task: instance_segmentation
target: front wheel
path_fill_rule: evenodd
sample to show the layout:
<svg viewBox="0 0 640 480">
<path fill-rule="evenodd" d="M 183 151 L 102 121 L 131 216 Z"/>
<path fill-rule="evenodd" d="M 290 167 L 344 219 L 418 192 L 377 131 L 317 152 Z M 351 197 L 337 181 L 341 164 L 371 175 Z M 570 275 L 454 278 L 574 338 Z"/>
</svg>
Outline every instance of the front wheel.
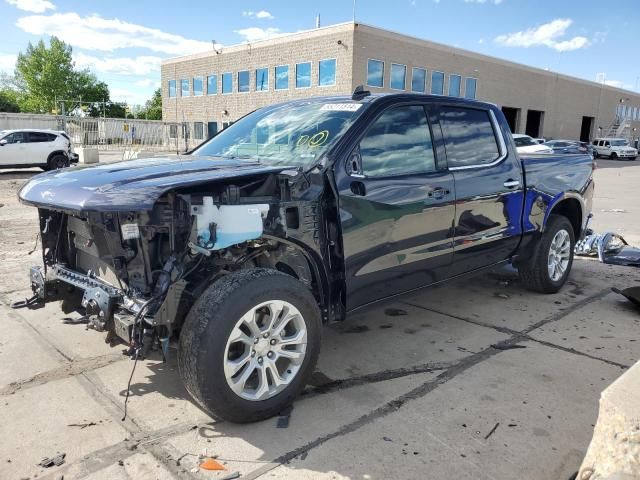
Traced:
<svg viewBox="0 0 640 480">
<path fill-rule="evenodd" d="M 187 389 L 197 402 L 212 416 L 239 423 L 257 421 L 274 416 L 290 405 L 306 384 L 316 364 L 320 349 L 321 315 L 315 299 L 307 287 L 291 276 L 270 269 L 248 269 L 229 274 L 212 284 L 195 303 L 186 319 L 181 332 L 178 358 L 180 374 Z"/>
<path fill-rule="evenodd" d="M 528 289 L 543 293 L 557 293 L 567 280 L 572 266 L 575 243 L 575 236 L 572 224 L 566 217 L 558 215 L 551 215 L 548 220 L 544 231 L 534 250 L 533 256 L 526 262 L 518 266 L 519 274 L 521 280 Z"/>
<path fill-rule="evenodd" d="M 614 152 L 612 154 L 611 152 L 610 159 L 612 160 L 616 160 L 618 159 L 618 155 Z"/>
</svg>

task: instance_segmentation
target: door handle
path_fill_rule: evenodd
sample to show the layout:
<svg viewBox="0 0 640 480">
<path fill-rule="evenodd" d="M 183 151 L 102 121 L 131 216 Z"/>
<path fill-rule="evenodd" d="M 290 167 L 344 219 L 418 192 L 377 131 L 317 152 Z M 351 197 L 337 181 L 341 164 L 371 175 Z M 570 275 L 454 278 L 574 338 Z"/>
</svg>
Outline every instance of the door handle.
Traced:
<svg viewBox="0 0 640 480">
<path fill-rule="evenodd" d="M 433 189 L 428 192 L 428 197 L 430 198 L 437 199 L 441 199 L 450 193 L 450 190 L 445 188 L 439 187 Z"/>
<path fill-rule="evenodd" d="M 513 189 L 519 187 L 520 185 L 520 181 L 518 180 L 508 179 L 510 180 L 505 181 L 503 184 L 505 188 Z"/>
</svg>

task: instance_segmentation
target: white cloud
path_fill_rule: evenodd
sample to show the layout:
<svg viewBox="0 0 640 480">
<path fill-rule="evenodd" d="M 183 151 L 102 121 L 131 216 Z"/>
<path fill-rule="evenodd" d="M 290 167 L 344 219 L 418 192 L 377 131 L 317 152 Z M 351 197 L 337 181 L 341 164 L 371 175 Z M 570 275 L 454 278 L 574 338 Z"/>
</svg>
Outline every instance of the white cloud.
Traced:
<svg viewBox="0 0 640 480">
<path fill-rule="evenodd" d="M 138 92 L 129 90 L 125 88 L 115 87 L 110 87 L 110 95 L 111 101 L 116 102 L 125 102 L 131 105 L 143 105 L 151 96 L 153 92 Z"/>
<path fill-rule="evenodd" d="M 264 10 L 261 10 L 256 12 L 250 11 L 244 11 L 243 10 L 242 15 L 246 17 L 262 19 L 267 19 L 272 20 L 276 18 L 269 12 Z"/>
<path fill-rule="evenodd" d="M 272 27 L 266 28 L 254 27 L 250 27 L 244 29 L 234 30 L 234 33 L 236 33 L 243 37 L 245 41 L 250 42 L 254 42 L 280 36 L 287 34 L 283 32 L 278 28 Z"/>
<path fill-rule="evenodd" d="M 13 5 L 17 8 L 21 10 L 36 13 L 42 13 L 49 9 L 53 10 L 56 8 L 54 4 L 49 1 L 45 0 L 6 0 L 7 3 Z"/>
<path fill-rule="evenodd" d="M 74 12 L 61 14 L 27 16 L 18 19 L 17 26 L 27 33 L 38 35 L 48 35 L 55 36 L 74 46 L 90 50 L 106 51 L 110 52 L 122 48 L 142 48 L 171 55 L 182 55 L 210 50 L 212 47 L 211 43 L 190 39 L 156 29 L 115 19 L 107 19 L 95 14 L 83 17 Z"/>
<path fill-rule="evenodd" d="M 573 23 L 571 19 L 556 19 L 545 24 L 522 31 L 501 35 L 495 38 L 495 42 L 501 45 L 511 47 L 519 47 L 546 46 L 561 52 L 583 48 L 589 45 L 589 41 L 586 37 L 580 36 L 576 36 L 567 40 L 562 40 L 559 38 L 566 35 L 567 30 Z"/>
<path fill-rule="evenodd" d="M 13 72 L 15 68 L 15 64 L 17 59 L 17 55 L 13 54 L 0 54 L 0 72 L 14 73 Z"/>
<path fill-rule="evenodd" d="M 73 56 L 77 66 L 82 67 L 87 67 L 96 72 L 101 73 L 111 73 L 123 75 L 137 75 L 142 76 L 159 71 L 162 58 L 155 56 L 117 57 L 106 57 L 100 58 L 82 53 L 78 53 Z"/>
<path fill-rule="evenodd" d="M 496 5 L 497 5 L 501 4 L 503 0 L 464 0 L 466 4 L 467 3 L 477 3 L 479 4 L 492 3 Z"/>
<path fill-rule="evenodd" d="M 148 87 L 159 88 L 161 84 L 160 81 L 147 78 L 148 79 L 143 79 L 135 82 L 135 85 L 141 87 Z"/>
</svg>

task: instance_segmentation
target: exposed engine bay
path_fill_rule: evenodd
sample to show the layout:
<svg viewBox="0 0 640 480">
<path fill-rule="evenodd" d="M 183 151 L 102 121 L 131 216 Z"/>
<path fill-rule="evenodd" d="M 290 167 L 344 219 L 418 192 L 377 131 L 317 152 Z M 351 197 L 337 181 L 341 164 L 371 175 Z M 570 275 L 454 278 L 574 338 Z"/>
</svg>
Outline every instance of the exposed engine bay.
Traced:
<svg viewBox="0 0 640 480">
<path fill-rule="evenodd" d="M 154 345 L 158 345 L 166 357 L 171 336 L 178 332 L 195 299 L 219 277 L 239 269 L 257 267 L 273 268 L 296 277 L 313 291 L 323 309 L 325 319 L 333 319 L 343 311 L 342 306 L 326 308 L 330 295 L 339 302 L 341 291 L 331 293 L 333 280 L 328 278 L 329 272 L 339 276 L 341 271 L 326 264 L 326 258 L 339 256 L 337 242 L 322 240 L 335 234 L 335 228 L 326 224 L 329 219 L 321 215 L 322 205 L 333 200 L 322 198 L 322 187 L 315 188 L 301 175 L 296 183 L 296 198 L 300 198 L 301 183 L 304 197 L 317 197 L 299 201 L 292 198 L 292 176 L 285 173 L 233 180 L 235 184 L 211 183 L 170 191 L 159 198 L 151 210 L 123 212 L 85 212 L 39 209 L 44 267 L 32 267 L 30 275 L 34 298 L 46 301 L 61 300 L 64 312 L 81 311 L 91 328 L 108 332 L 108 339 L 120 338 L 144 357 Z M 325 235 L 326 229 L 334 233 Z"/>
</svg>

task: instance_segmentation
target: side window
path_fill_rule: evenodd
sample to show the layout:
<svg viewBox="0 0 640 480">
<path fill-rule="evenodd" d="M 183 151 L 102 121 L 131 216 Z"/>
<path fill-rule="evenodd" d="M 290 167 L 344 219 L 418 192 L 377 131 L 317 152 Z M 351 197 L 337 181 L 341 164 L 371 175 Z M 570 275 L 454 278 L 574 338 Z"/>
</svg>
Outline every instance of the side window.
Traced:
<svg viewBox="0 0 640 480">
<path fill-rule="evenodd" d="M 468 108 L 443 106 L 440 111 L 440 120 L 445 136 L 447 159 L 449 167 L 455 167 L 474 166 L 492 163 L 499 158 L 500 152 L 491 120 L 488 111 Z"/>
<path fill-rule="evenodd" d="M 611 145 L 609 141 L 606 141 L 604 145 L 606 146 L 604 147 L 610 147 Z"/>
<path fill-rule="evenodd" d="M 30 132 L 29 135 L 29 142 L 32 143 L 38 143 L 49 142 L 53 140 L 49 137 L 52 137 L 55 139 L 55 136 L 47 134 L 48 133 L 38 132 Z"/>
<path fill-rule="evenodd" d="M 420 106 L 403 106 L 390 109 L 383 113 L 373 124 L 360 142 L 360 150 L 362 169 L 364 174 L 370 177 L 380 177 L 414 173 L 427 173 L 436 171 L 435 159 L 427 117 L 424 107 Z"/>
<path fill-rule="evenodd" d="M 16 132 L 14 133 L 9 135 L 5 137 L 5 141 L 6 140 L 8 144 L 22 143 L 26 143 L 27 139 L 26 137 L 26 133 L 22 132 Z"/>
</svg>

